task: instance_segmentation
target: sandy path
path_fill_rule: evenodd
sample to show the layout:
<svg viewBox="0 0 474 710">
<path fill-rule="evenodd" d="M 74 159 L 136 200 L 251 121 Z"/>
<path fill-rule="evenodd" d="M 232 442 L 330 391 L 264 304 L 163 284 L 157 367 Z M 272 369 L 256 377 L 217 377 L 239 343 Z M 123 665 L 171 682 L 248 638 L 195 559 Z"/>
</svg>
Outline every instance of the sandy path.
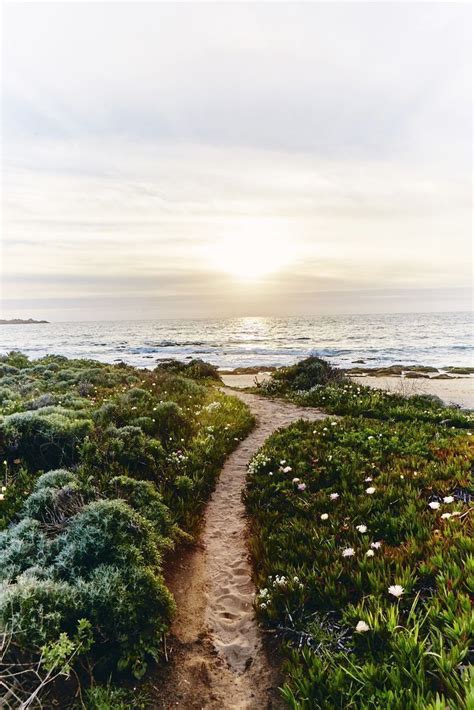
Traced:
<svg viewBox="0 0 474 710">
<path fill-rule="evenodd" d="M 226 461 L 214 493 L 206 509 L 205 524 L 199 545 L 185 553 L 173 568 L 173 574 L 167 581 L 176 598 L 178 610 L 169 644 L 170 662 L 155 687 L 162 697 L 155 707 L 166 708 L 203 708 L 214 710 L 262 710 L 280 707 L 277 669 L 269 662 L 253 611 L 254 589 L 246 544 L 246 518 L 241 496 L 249 460 L 273 431 L 300 418 L 315 420 L 326 417 L 321 411 L 262 398 L 249 392 L 231 392 L 247 403 L 257 418 L 257 426 Z"/>
</svg>

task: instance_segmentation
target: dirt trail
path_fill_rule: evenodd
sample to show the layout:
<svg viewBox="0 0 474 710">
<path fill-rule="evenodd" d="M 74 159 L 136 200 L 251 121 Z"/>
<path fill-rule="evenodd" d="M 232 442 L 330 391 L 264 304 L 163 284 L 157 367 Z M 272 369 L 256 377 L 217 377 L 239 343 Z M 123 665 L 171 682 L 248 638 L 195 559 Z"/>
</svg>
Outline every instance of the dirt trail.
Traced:
<svg viewBox="0 0 474 710">
<path fill-rule="evenodd" d="M 320 411 L 262 398 L 250 393 L 225 390 L 246 402 L 256 417 L 258 425 L 226 461 L 215 490 L 206 509 L 204 528 L 198 545 L 184 553 L 173 567 L 173 574 L 167 581 L 177 601 L 178 612 L 169 643 L 170 663 L 155 684 L 161 698 L 154 707 L 167 708 L 226 710 L 262 710 L 281 707 L 278 697 L 278 673 L 267 657 L 253 610 L 254 589 L 246 543 L 246 518 L 241 496 L 245 481 L 248 462 L 272 432 L 300 418 L 312 420 L 323 419 L 326 415 Z"/>
</svg>

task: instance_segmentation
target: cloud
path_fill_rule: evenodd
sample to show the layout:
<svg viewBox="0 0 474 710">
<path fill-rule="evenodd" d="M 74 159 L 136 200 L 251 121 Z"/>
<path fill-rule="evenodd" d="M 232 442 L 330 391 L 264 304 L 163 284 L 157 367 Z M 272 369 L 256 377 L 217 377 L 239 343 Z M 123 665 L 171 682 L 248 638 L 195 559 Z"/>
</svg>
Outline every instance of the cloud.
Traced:
<svg viewBox="0 0 474 710">
<path fill-rule="evenodd" d="M 426 304 L 426 289 L 455 289 L 470 284 L 471 193 L 470 150 L 470 7 L 462 4 L 382 3 L 258 3 L 250 4 L 184 3 L 10 3 L 5 7 L 4 72 L 3 250 L 2 271 L 11 305 L 24 299 L 56 299 L 58 312 L 69 318 L 72 305 L 62 290 L 68 288 L 74 298 L 95 298 L 98 306 L 120 317 L 124 308 L 118 297 L 125 289 L 152 303 L 165 298 L 169 314 L 186 314 L 186 306 L 216 312 L 223 307 L 281 311 L 290 300 L 298 311 L 306 307 L 294 294 L 322 290 L 340 293 L 378 289 L 424 289 L 419 300 Z M 214 245 L 240 234 L 266 248 L 285 239 L 294 253 L 277 273 L 251 288 L 216 270 L 208 256 Z M 334 296 L 337 310 L 345 296 Z"/>
</svg>

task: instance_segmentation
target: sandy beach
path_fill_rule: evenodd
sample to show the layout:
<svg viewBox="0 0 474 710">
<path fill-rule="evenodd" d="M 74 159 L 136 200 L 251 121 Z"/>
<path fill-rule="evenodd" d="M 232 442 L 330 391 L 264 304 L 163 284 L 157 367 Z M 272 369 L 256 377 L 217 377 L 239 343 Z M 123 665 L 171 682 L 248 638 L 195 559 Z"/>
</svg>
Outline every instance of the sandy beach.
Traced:
<svg viewBox="0 0 474 710">
<path fill-rule="evenodd" d="M 412 379 L 396 376 L 377 377 L 368 375 L 362 376 L 352 376 L 353 380 L 370 387 L 382 389 L 392 392 L 400 393 L 406 396 L 417 394 L 425 394 L 436 395 L 448 404 L 454 404 L 467 409 L 474 408 L 474 377 L 460 377 L 447 380 L 440 380 L 431 378 L 421 379 Z M 239 389 L 243 389 L 255 386 L 255 382 L 262 382 L 270 378 L 271 372 L 262 371 L 254 374 L 223 374 L 222 379 L 225 385 Z"/>
</svg>

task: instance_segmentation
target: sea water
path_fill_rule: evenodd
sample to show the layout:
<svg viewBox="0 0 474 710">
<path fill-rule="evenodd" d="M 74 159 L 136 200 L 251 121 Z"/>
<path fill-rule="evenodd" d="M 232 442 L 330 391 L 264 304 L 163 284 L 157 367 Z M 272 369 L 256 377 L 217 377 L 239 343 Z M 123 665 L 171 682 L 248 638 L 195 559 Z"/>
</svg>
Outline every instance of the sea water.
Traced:
<svg viewBox="0 0 474 710">
<path fill-rule="evenodd" d="M 451 313 L 360 315 L 281 318 L 254 317 L 225 319 L 71 322 L 25 325 L 0 325 L 0 353 L 19 350 L 35 359 L 51 352 L 69 357 L 91 358 L 110 363 L 121 361 L 141 367 L 152 367 L 165 359 L 173 358 L 180 359 L 201 358 L 222 368 L 261 365 L 287 365 L 310 355 L 321 356 L 340 366 L 348 367 L 361 360 L 370 368 L 398 363 L 438 366 L 473 366 L 473 322 L 471 313 Z"/>
</svg>

